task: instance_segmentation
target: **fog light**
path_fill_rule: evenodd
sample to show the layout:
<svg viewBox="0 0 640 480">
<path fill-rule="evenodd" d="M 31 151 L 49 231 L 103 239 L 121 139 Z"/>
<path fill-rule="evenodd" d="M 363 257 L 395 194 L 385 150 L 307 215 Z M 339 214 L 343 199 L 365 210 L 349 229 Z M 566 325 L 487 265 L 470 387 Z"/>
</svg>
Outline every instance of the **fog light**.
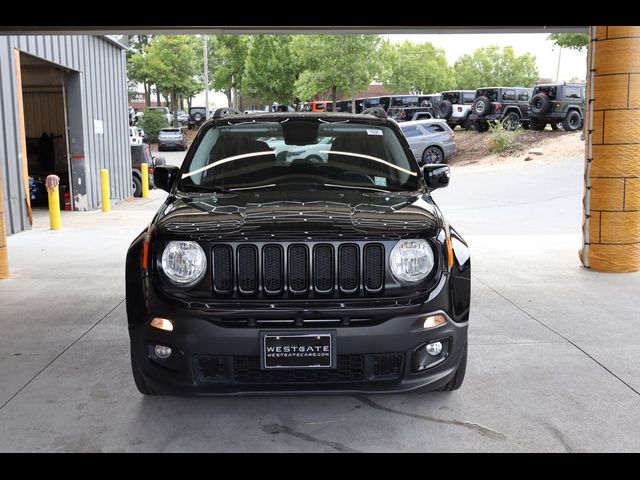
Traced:
<svg viewBox="0 0 640 480">
<path fill-rule="evenodd" d="M 167 358 L 171 355 L 172 351 L 173 350 L 169 347 L 160 345 L 156 345 L 155 348 L 155 354 L 158 358 L 162 359 L 166 359 Z"/>
<path fill-rule="evenodd" d="M 435 342 L 427 344 L 426 349 L 427 353 L 432 356 L 438 356 L 442 351 L 442 346 L 441 342 Z M 158 348 L 157 346 L 156 349 Z"/>
<path fill-rule="evenodd" d="M 423 324 L 423 328 L 431 328 L 436 327 L 442 325 L 446 323 L 446 319 L 443 315 L 439 314 L 435 315 L 434 315 L 426 317 Z"/>
<path fill-rule="evenodd" d="M 155 317 L 157 318 L 153 318 L 151 322 L 151 326 L 165 331 L 173 331 L 173 325 L 171 321 L 167 319 L 161 318 Z"/>
</svg>

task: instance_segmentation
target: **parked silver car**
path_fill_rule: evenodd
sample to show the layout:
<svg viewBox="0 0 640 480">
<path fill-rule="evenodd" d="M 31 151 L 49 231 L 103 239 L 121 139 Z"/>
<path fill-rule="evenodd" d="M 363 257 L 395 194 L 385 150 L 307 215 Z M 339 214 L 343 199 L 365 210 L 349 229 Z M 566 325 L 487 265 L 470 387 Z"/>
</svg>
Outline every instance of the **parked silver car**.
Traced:
<svg viewBox="0 0 640 480">
<path fill-rule="evenodd" d="M 186 137 L 180 128 L 164 128 L 160 130 L 158 138 L 158 150 L 160 151 L 172 148 L 172 149 L 187 150 L 187 144 Z"/>
<path fill-rule="evenodd" d="M 456 150 L 455 137 L 454 133 L 444 120 L 436 119 L 430 119 L 428 120 L 421 120 L 404 122 L 399 125 L 404 134 L 417 161 L 421 164 L 427 164 L 442 163 L 455 154 Z"/>
</svg>

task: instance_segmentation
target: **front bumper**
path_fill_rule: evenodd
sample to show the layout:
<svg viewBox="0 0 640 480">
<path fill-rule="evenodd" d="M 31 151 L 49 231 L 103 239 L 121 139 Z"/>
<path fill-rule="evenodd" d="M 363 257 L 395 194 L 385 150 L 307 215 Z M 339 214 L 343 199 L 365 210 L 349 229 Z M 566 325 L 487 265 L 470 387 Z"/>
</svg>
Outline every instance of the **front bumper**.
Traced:
<svg viewBox="0 0 640 480">
<path fill-rule="evenodd" d="M 451 319 L 450 282 L 444 281 L 438 286 L 428 302 L 400 309 L 381 323 L 366 326 L 300 327 L 275 328 L 261 327 L 231 327 L 219 325 L 211 314 L 183 307 L 179 308 L 149 283 L 147 291 L 154 306 L 153 311 L 146 313 L 143 321 L 132 323 L 130 318 L 129 329 L 134 366 L 152 389 L 160 393 L 208 395 L 223 394 L 234 395 L 276 393 L 388 393 L 438 389 L 450 381 L 459 365 L 467 339 L 468 321 L 456 322 Z M 332 332 L 335 336 L 338 368 L 322 372 L 285 369 L 275 372 L 260 369 L 260 332 L 291 332 L 293 328 L 299 334 Z M 441 341 L 448 346 L 448 352 L 438 364 L 419 373 L 413 373 L 412 358 L 417 347 L 435 341 Z M 448 317 L 447 323 L 439 327 L 428 329 L 423 328 L 424 317 L 439 311 Z M 159 330 L 148 325 L 154 316 L 172 319 L 174 326 L 173 332 Z M 153 353 L 154 345 L 169 346 L 173 352 L 169 362 L 158 360 Z M 360 311 L 361 315 L 376 314 L 372 312 Z"/>
<path fill-rule="evenodd" d="M 158 148 L 168 149 L 173 148 L 184 149 L 185 144 L 184 141 L 172 141 L 168 140 L 170 141 L 160 141 L 158 145 L 160 147 Z"/>
</svg>

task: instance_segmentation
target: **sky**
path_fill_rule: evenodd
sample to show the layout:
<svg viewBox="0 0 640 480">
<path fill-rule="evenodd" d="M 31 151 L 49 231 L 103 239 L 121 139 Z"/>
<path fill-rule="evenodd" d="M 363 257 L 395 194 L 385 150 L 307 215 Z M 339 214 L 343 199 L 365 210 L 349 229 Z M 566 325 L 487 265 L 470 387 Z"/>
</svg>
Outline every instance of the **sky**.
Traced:
<svg viewBox="0 0 640 480">
<path fill-rule="evenodd" d="M 564 48 L 562 51 L 547 39 L 548 34 L 493 34 L 396 34 L 382 35 L 393 43 L 400 43 L 407 40 L 417 43 L 430 42 L 436 46 L 444 49 L 449 64 L 453 65 L 460 56 L 470 53 L 479 48 L 494 45 L 501 47 L 512 46 L 517 56 L 529 52 L 535 56 L 539 72 L 540 78 L 549 78 L 555 81 L 558 73 L 558 81 L 567 81 L 574 78 L 583 80 L 586 75 L 586 51 L 580 52 Z M 226 96 L 219 93 L 210 93 L 210 102 L 213 107 L 227 107 Z M 193 105 L 204 104 L 204 92 L 195 98 Z M 560 63 L 560 67 L 558 71 L 558 63 Z"/>
</svg>

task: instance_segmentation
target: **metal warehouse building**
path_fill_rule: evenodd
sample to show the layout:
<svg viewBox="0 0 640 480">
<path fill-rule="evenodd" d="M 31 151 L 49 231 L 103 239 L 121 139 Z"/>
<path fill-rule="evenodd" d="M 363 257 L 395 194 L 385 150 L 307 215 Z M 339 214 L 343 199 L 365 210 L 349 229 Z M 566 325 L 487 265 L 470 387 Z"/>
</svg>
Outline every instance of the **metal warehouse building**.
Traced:
<svg viewBox="0 0 640 480">
<path fill-rule="evenodd" d="M 95 209 L 101 205 L 100 169 L 108 168 L 110 176 L 110 196 L 113 202 L 131 196 L 131 175 L 128 124 L 128 100 L 126 74 L 126 48 L 107 36 L 72 35 L 0 36 L 0 173 L 4 198 L 4 209 L 0 197 L 0 218 L 4 214 L 5 228 L 7 235 L 31 228 L 32 211 L 29 177 L 36 178 L 55 173 L 61 178 L 60 193 L 68 208 L 80 211 Z"/>
</svg>

